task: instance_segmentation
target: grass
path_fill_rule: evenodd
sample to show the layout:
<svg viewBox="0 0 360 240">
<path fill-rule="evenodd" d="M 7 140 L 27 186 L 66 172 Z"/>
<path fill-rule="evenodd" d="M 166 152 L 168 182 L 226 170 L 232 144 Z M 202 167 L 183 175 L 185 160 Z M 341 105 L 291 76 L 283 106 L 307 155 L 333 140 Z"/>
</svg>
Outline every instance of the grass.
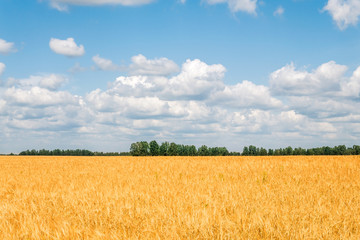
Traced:
<svg viewBox="0 0 360 240">
<path fill-rule="evenodd" d="M 40 157 L 0 156 L 0 239 L 252 239 L 360 239 L 360 156 L 299 156 L 277 157 L 78 157 Z"/>
</svg>

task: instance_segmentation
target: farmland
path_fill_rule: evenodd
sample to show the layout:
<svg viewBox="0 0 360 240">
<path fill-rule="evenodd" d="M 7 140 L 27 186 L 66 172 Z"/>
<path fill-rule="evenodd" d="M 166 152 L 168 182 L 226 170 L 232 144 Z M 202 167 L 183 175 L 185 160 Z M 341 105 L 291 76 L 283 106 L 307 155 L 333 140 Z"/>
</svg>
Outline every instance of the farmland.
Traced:
<svg viewBox="0 0 360 240">
<path fill-rule="evenodd" d="M 360 239 L 360 156 L 300 156 L 246 157 L 77 157 L 1 156 L 0 161 L 0 239 Z"/>
</svg>

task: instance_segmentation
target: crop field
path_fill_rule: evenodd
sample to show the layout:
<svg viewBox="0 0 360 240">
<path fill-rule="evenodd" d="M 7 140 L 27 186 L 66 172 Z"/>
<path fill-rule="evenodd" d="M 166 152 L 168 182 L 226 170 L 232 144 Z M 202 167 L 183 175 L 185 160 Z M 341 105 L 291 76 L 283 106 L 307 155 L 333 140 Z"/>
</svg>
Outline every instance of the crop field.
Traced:
<svg viewBox="0 0 360 240">
<path fill-rule="evenodd" d="M 0 160 L 0 239 L 209 239 L 360 239 L 360 156 L 297 156 L 275 157 L 38 157 L 2 156 Z"/>
</svg>

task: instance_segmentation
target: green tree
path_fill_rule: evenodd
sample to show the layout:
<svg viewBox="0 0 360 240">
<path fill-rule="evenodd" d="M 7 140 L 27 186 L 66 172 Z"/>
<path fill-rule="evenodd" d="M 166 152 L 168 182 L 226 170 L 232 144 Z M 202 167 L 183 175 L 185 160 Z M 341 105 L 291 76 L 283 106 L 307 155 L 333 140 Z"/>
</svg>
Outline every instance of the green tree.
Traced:
<svg viewBox="0 0 360 240">
<path fill-rule="evenodd" d="M 229 154 L 229 152 L 226 147 L 219 147 L 219 156 L 228 156 Z"/>
<path fill-rule="evenodd" d="M 274 154 L 272 155 L 279 156 L 281 155 L 281 153 L 280 149 L 275 149 Z"/>
<path fill-rule="evenodd" d="M 353 148 L 353 154 L 356 155 L 360 155 L 360 146 L 356 145 L 354 145 Z"/>
<path fill-rule="evenodd" d="M 160 155 L 163 156 L 167 156 L 168 154 L 168 150 L 170 145 L 169 142 L 163 142 L 160 147 Z"/>
<path fill-rule="evenodd" d="M 192 146 L 189 146 L 189 156 L 196 156 L 197 154 L 197 150 L 195 146 L 194 145 L 190 145 Z"/>
<path fill-rule="evenodd" d="M 209 150 L 207 146 L 205 145 L 201 145 L 203 146 L 199 147 L 198 151 L 198 155 L 201 156 L 208 156 L 209 154 Z"/>
<path fill-rule="evenodd" d="M 160 153 L 160 148 L 158 144 L 154 139 L 153 141 L 151 141 L 149 145 L 150 145 L 150 154 L 153 156 L 158 156 Z"/>
<path fill-rule="evenodd" d="M 149 145 L 147 141 L 141 141 L 140 144 L 140 156 L 148 156 L 150 154 Z"/>
<path fill-rule="evenodd" d="M 173 143 L 170 143 L 168 150 L 168 155 L 171 156 L 178 156 L 179 154 L 178 149 L 178 145 L 176 143 L 172 142 Z"/>
<path fill-rule="evenodd" d="M 270 156 L 274 155 L 274 150 L 273 149 L 269 149 L 268 152 L 269 157 Z"/>
<path fill-rule="evenodd" d="M 288 146 L 285 150 L 285 152 L 284 150 L 285 155 L 293 155 L 293 150 L 291 146 Z"/>
<path fill-rule="evenodd" d="M 140 143 L 138 142 L 134 143 L 132 143 L 130 147 L 130 154 L 133 156 L 140 156 Z"/>
<path fill-rule="evenodd" d="M 260 156 L 264 156 L 268 155 L 268 154 L 267 150 L 261 147 L 259 153 Z"/>
<path fill-rule="evenodd" d="M 249 147 L 249 154 L 250 156 L 254 156 L 258 155 L 258 150 L 255 146 L 251 145 Z"/>
<path fill-rule="evenodd" d="M 344 155 L 346 154 L 346 150 L 347 150 L 345 145 L 340 145 L 335 147 L 334 146 L 335 153 L 338 155 Z"/>
<path fill-rule="evenodd" d="M 250 154 L 249 150 L 247 146 L 244 146 L 242 153 L 243 156 L 248 156 Z"/>
</svg>

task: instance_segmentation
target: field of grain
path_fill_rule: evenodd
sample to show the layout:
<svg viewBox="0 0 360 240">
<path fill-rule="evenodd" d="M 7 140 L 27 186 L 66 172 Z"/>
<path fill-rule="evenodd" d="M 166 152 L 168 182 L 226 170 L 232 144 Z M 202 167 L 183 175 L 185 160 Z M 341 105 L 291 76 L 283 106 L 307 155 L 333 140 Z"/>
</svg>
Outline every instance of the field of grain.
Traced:
<svg viewBox="0 0 360 240">
<path fill-rule="evenodd" d="M 360 156 L 286 157 L 92 157 L 13 157 L 0 157 L 0 239 L 252 239 L 360 239 Z"/>
</svg>

